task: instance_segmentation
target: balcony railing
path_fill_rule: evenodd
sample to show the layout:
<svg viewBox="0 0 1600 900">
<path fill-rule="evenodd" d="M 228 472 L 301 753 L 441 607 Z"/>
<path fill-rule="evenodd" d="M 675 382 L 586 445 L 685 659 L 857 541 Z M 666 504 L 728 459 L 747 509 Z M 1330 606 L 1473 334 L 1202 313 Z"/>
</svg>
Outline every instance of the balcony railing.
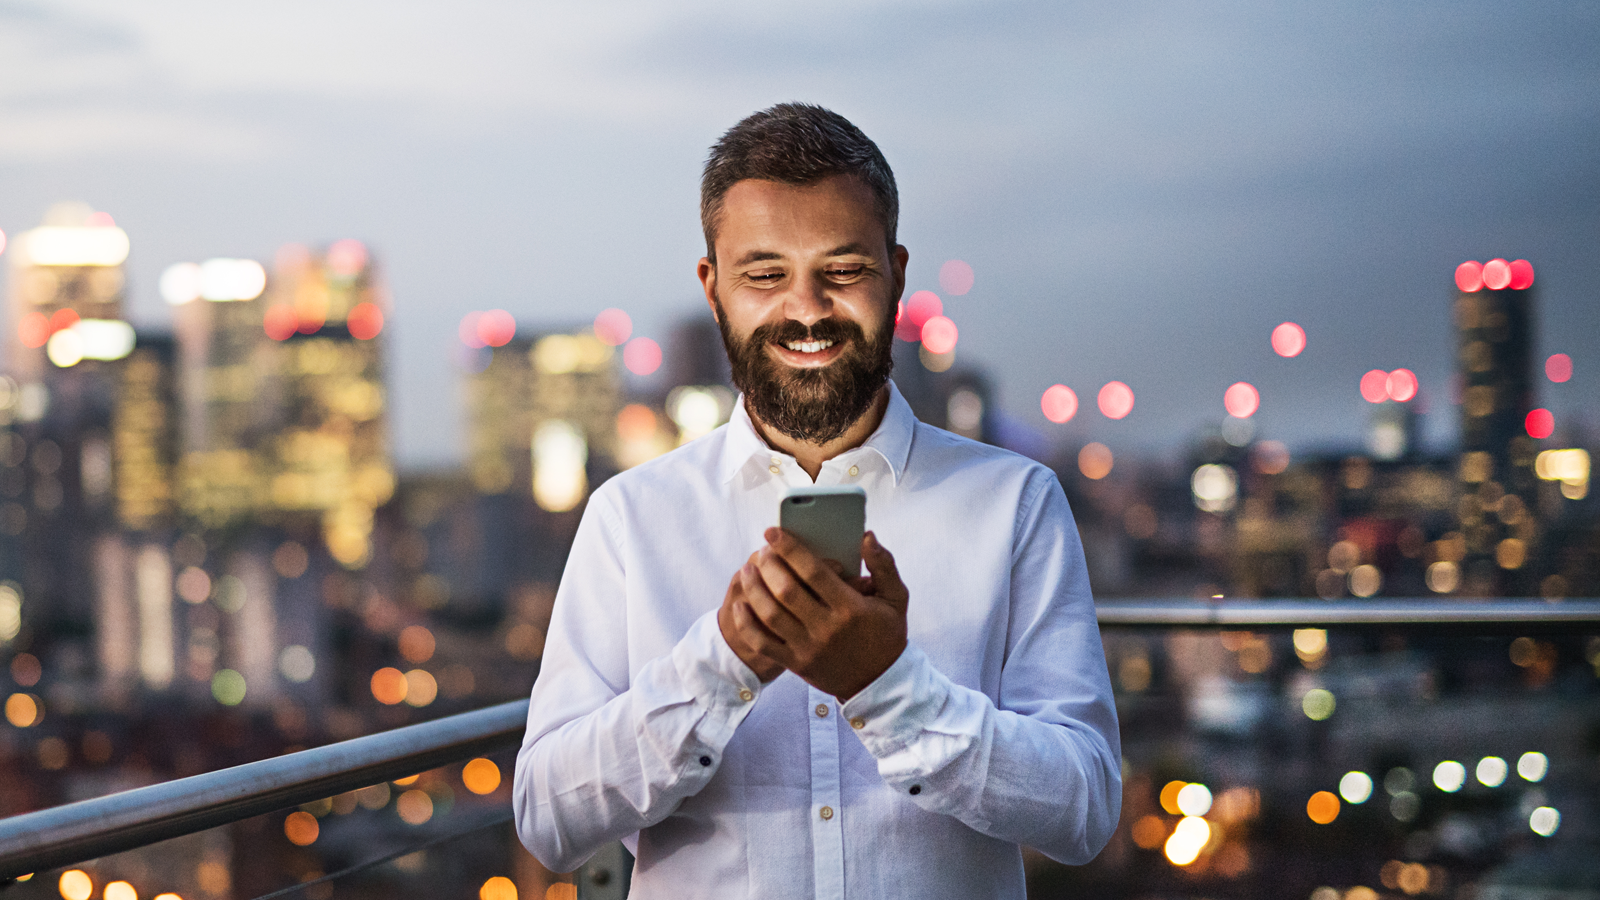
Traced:
<svg viewBox="0 0 1600 900">
<path fill-rule="evenodd" d="M 0 884 L 23 875 L 72 865 L 354 790 L 519 745 L 529 704 L 521 700 L 251 763 L 0 820 Z M 1254 629 L 1318 627 L 1365 628 L 1436 626 L 1452 629 L 1536 632 L 1600 626 L 1600 599 L 1463 601 L 1425 598 L 1360 601 L 1250 600 L 1106 600 L 1098 605 L 1098 620 L 1107 628 Z"/>
</svg>

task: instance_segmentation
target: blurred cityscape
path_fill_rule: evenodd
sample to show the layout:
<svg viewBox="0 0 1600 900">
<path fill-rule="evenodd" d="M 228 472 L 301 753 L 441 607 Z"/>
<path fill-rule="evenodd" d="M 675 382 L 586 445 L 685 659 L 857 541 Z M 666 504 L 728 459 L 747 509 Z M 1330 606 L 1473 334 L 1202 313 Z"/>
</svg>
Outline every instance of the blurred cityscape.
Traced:
<svg viewBox="0 0 1600 900">
<path fill-rule="evenodd" d="M 392 314 L 377 257 L 356 240 L 282 247 L 273 260 L 216 259 L 171 265 L 153 286 L 171 306 L 171 330 L 136 330 L 122 314 L 130 237 L 105 213 L 66 203 L 0 248 L 10 261 L 6 371 L 0 383 L 0 678 L 7 719 L 0 732 L 0 817 L 106 794 L 526 696 L 537 670 L 555 589 L 588 491 L 612 475 L 707 433 L 727 420 L 735 401 L 717 328 L 707 314 L 683 322 L 661 343 L 637 335 L 622 309 L 558 327 L 487 309 L 461 321 L 456 373 L 468 405 L 463 471 L 397 471 L 389 441 L 386 327 Z M 1122 826 L 1101 859 L 1079 870 L 1029 858 L 1033 896 L 1375 898 L 1379 896 L 1600 898 L 1593 858 L 1600 845 L 1600 633 L 1467 634 L 1398 628 L 1383 630 L 1105 631 L 1125 734 L 1126 796 Z M 1413 373 L 1370 371 L 1359 387 L 1372 409 L 1369 431 L 1335 453 L 1297 453 L 1256 431 L 1257 386 L 1234 384 L 1216 428 L 1165 459 L 1138 459 L 1097 442 L 1071 446 L 1001 414 L 983 370 L 957 361 L 957 331 L 932 290 L 910 295 L 897 323 L 895 382 L 924 421 L 1037 458 L 1057 471 L 1078 517 L 1097 597 L 1559 599 L 1600 595 L 1600 502 L 1589 494 L 1594 436 L 1538 407 L 1539 385 L 1571 378 L 1571 359 L 1538 356 L 1532 340 L 1537 288 L 1530 263 L 1495 259 L 1442 273 L 1432 309 L 1454 320 L 1459 348 L 1455 396 L 1427 413 L 1460 417 L 1461 447 L 1439 456 L 1417 443 L 1421 399 Z M 17 897 L 250 897 L 338 869 L 382 847 L 441 834 L 452 814 L 509 803 L 508 758 L 459 765 L 18 884 Z M 413 854 L 353 879 L 308 888 L 308 896 L 566 896 L 505 829 Z M 1054 385 L 1039 400 L 1053 423 L 1092 414 L 1068 386 Z M 1133 391 L 1113 381 L 1093 398 L 1099 414 L 1118 419 L 1133 409 Z M 1292 358 L 1306 334 L 1287 321 L 1271 334 L 1270 351 Z M 971 268 L 951 262 L 940 277 L 946 297 L 971 288 Z"/>
</svg>

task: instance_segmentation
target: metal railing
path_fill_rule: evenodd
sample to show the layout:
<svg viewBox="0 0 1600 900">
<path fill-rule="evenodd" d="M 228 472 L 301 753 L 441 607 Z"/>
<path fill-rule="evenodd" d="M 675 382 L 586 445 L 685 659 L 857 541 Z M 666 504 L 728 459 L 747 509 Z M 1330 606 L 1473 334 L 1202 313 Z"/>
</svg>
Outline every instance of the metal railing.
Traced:
<svg viewBox="0 0 1600 900">
<path fill-rule="evenodd" d="M 409 775 L 485 753 L 518 746 L 524 729 L 529 701 L 521 700 L 273 758 L 0 820 L 0 882 L 25 874 L 83 862 Z M 1098 621 L 1107 627 L 1232 628 L 1437 625 L 1442 627 L 1547 630 L 1600 624 L 1600 600 L 1472 600 L 1399 598 L 1367 601 L 1247 600 L 1109 600 L 1098 603 Z"/>
</svg>

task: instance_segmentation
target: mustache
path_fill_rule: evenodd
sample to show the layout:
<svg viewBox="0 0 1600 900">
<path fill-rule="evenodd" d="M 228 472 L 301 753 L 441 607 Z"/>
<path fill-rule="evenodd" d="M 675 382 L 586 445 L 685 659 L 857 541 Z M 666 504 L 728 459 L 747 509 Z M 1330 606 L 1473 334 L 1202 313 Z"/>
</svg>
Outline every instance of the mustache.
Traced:
<svg viewBox="0 0 1600 900">
<path fill-rule="evenodd" d="M 752 333 L 748 343 L 753 346 L 760 346 L 772 342 L 783 343 L 812 340 L 824 340 L 836 343 L 853 342 L 859 347 L 865 343 L 864 333 L 857 323 L 847 320 L 829 318 L 816 321 L 809 326 L 790 320 L 760 325 Z"/>
</svg>

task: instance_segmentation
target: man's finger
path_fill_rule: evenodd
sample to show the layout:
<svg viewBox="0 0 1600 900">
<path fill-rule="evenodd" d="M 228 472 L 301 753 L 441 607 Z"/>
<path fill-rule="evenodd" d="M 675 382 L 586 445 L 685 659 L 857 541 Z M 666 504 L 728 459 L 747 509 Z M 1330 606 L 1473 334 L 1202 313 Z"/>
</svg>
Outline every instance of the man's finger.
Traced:
<svg viewBox="0 0 1600 900">
<path fill-rule="evenodd" d="M 804 639 L 807 632 L 804 624 L 775 593 L 765 571 L 752 564 L 748 564 L 740 569 L 742 600 L 774 636 L 786 643 Z"/>
<path fill-rule="evenodd" d="M 893 555 L 878 542 L 874 533 L 868 531 L 862 539 L 862 557 L 873 581 L 875 595 L 884 600 L 903 614 L 908 609 L 909 593 L 899 575 Z"/>
<path fill-rule="evenodd" d="M 787 646 L 766 627 L 745 602 L 732 603 L 731 612 L 734 625 L 742 642 L 754 652 L 787 668 L 792 659 Z"/>
<path fill-rule="evenodd" d="M 832 566 L 814 554 L 806 545 L 793 535 L 778 528 L 769 528 L 765 535 L 771 550 L 777 554 L 799 580 L 825 605 L 834 606 L 851 601 L 853 593 L 843 579 L 836 563 Z"/>
</svg>

